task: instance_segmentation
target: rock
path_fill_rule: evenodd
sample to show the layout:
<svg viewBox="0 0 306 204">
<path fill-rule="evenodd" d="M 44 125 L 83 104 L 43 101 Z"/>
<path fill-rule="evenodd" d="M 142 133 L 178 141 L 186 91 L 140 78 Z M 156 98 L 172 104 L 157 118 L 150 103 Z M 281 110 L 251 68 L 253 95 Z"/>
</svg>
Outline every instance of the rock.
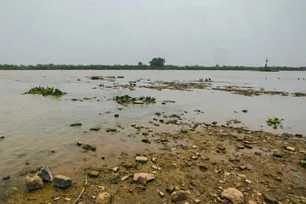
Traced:
<svg viewBox="0 0 306 204">
<path fill-rule="evenodd" d="M 77 145 L 80 146 L 82 145 L 82 142 L 80 141 L 78 141 Z"/>
<path fill-rule="evenodd" d="M 257 202 L 252 200 L 249 200 L 247 204 L 257 204 Z"/>
<path fill-rule="evenodd" d="M 301 134 L 295 134 L 296 137 L 302 138 L 304 136 Z"/>
<path fill-rule="evenodd" d="M 268 204 L 278 204 L 278 201 L 277 200 L 272 194 L 268 193 L 262 193 L 263 197 L 264 197 L 264 201 Z"/>
<path fill-rule="evenodd" d="M 43 182 L 41 178 L 37 175 L 36 175 L 32 177 L 28 176 L 26 178 L 26 185 L 29 191 L 33 191 L 34 190 L 43 188 Z"/>
<path fill-rule="evenodd" d="M 200 199 L 196 199 L 195 198 L 194 203 L 196 203 L 196 204 L 201 202 L 201 200 Z"/>
<path fill-rule="evenodd" d="M 10 175 L 5 175 L 5 177 L 4 175 L 2 179 L 5 180 L 9 180 L 10 179 Z"/>
<path fill-rule="evenodd" d="M 247 113 L 249 111 L 245 109 L 241 111 L 244 113 Z"/>
<path fill-rule="evenodd" d="M 49 168 L 50 167 L 44 166 L 38 173 L 37 175 L 44 181 L 47 182 L 51 182 L 53 181 L 53 177 Z"/>
<path fill-rule="evenodd" d="M 55 197 L 54 196 L 53 201 L 56 201 L 60 199 L 60 197 Z"/>
<path fill-rule="evenodd" d="M 150 140 L 146 138 L 141 140 L 144 144 L 145 143 L 150 144 L 152 142 L 148 141 Z"/>
<path fill-rule="evenodd" d="M 286 149 L 290 151 L 295 151 L 295 148 L 290 146 L 286 146 Z"/>
<path fill-rule="evenodd" d="M 110 204 L 111 202 L 111 195 L 107 192 L 101 192 L 103 193 L 99 193 L 96 197 L 96 199 L 95 203 L 98 204 Z"/>
<path fill-rule="evenodd" d="M 185 191 L 180 191 L 176 192 L 173 192 L 171 195 L 171 201 L 174 203 L 179 203 L 188 199 L 189 195 L 189 192 Z"/>
<path fill-rule="evenodd" d="M 144 136 L 148 136 L 149 134 L 149 132 L 143 132 L 142 135 Z"/>
<path fill-rule="evenodd" d="M 0 138 L 1 140 L 5 138 L 5 136 L 0 136 Z"/>
<path fill-rule="evenodd" d="M 232 203 L 236 203 L 239 204 L 244 202 L 244 195 L 238 190 L 234 188 L 228 188 L 224 190 L 223 190 L 221 194 L 221 198 L 224 198 L 232 202 Z"/>
<path fill-rule="evenodd" d="M 154 174 L 142 173 L 135 173 L 133 178 L 134 182 L 136 182 L 140 184 L 144 185 L 148 182 L 154 180 L 155 178 Z"/>
<path fill-rule="evenodd" d="M 72 127 L 82 126 L 82 123 L 74 123 L 69 125 Z"/>
<path fill-rule="evenodd" d="M 90 128 L 90 131 L 98 131 L 102 128 L 96 127 L 98 128 Z"/>
<path fill-rule="evenodd" d="M 148 160 L 148 158 L 144 156 L 137 156 L 136 159 L 136 161 L 142 163 L 146 163 Z"/>
<path fill-rule="evenodd" d="M 278 157 L 278 158 L 282 157 L 282 155 L 280 151 L 274 151 L 273 154 L 274 157 Z"/>
<path fill-rule="evenodd" d="M 56 175 L 53 180 L 53 183 L 54 187 L 57 187 L 65 189 L 71 186 L 72 184 L 72 179 L 66 176 L 60 175 Z"/>
<path fill-rule="evenodd" d="M 117 172 L 119 169 L 119 167 L 116 167 L 112 168 L 112 171 Z"/>
<path fill-rule="evenodd" d="M 93 172 L 92 170 L 89 174 L 88 173 L 89 177 L 96 178 L 99 176 L 100 172 L 95 170 Z"/>
<path fill-rule="evenodd" d="M 128 174 L 127 176 L 123 176 L 121 179 L 121 181 L 124 181 L 130 177 Z"/>
<path fill-rule="evenodd" d="M 115 128 L 108 128 L 107 127 L 106 132 L 117 132 L 117 129 Z"/>
<path fill-rule="evenodd" d="M 96 151 L 96 147 L 92 146 L 88 144 L 84 144 L 86 145 L 83 145 L 83 149 L 87 150 L 87 151 L 91 150 L 92 151 Z"/>
<path fill-rule="evenodd" d="M 175 187 L 173 185 L 169 185 L 168 187 L 167 185 L 166 192 L 171 193 L 173 193 L 175 189 Z"/>
<path fill-rule="evenodd" d="M 181 131 L 181 133 L 188 133 L 188 129 L 184 128 L 182 128 Z"/>
<path fill-rule="evenodd" d="M 142 100 L 137 100 L 132 103 L 136 104 L 144 104 L 144 101 Z"/>
<path fill-rule="evenodd" d="M 71 198 L 66 198 L 63 200 L 67 201 L 71 201 Z"/>
<path fill-rule="evenodd" d="M 151 161 L 154 163 L 156 163 L 157 159 L 156 157 L 152 157 Z"/>
<path fill-rule="evenodd" d="M 115 114 L 114 117 L 117 118 L 119 117 L 119 114 Z"/>
<path fill-rule="evenodd" d="M 159 194 L 162 199 L 165 195 L 162 191 L 159 191 Z"/>
</svg>

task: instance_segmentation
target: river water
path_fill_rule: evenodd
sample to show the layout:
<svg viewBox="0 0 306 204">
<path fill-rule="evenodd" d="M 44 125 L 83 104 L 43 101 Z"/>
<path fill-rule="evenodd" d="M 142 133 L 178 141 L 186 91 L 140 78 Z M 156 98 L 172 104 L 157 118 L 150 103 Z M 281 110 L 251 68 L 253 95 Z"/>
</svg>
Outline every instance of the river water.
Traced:
<svg viewBox="0 0 306 204">
<path fill-rule="evenodd" d="M 124 79 L 115 80 L 123 85 L 133 80 L 141 79 L 145 82 L 152 81 L 193 81 L 202 78 L 211 78 L 214 86 L 244 86 L 292 92 L 306 92 L 306 72 L 277 72 L 273 73 L 245 71 L 112 71 L 57 71 L 0 71 L 0 136 L 6 136 L 0 143 L 0 177 L 9 174 L 13 177 L 10 181 L 12 185 L 19 178 L 18 174 L 22 170 L 30 169 L 42 165 L 48 165 L 57 173 L 72 175 L 78 170 L 78 166 L 87 161 L 105 156 L 107 162 L 112 162 L 117 154 L 121 152 L 157 151 L 159 147 L 153 145 L 149 146 L 142 143 L 139 137 L 128 136 L 133 132 L 129 127 L 131 123 L 146 125 L 157 131 L 169 131 L 168 126 L 155 127 L 148 124 L 156 112 L 176 113 L 189 112 L 184 116 L 192 121 L 207 122 L 217 121 L 222 124 L 231 119 L 238 119 L 246 126 L 252 129 L 274 132 L 285 132 L 306 134 L 306 98 L 261 95 L 249 97 L 220 91 L 206 90 L 197 90 L 189 91 L 138 89 L 131 91 L 124 89 L 102 88 L 92 89 L 102 83 L 114 83 L 96 80 L 88 80 L 87 76 L 99 75 L 104 76 L 124 76 Z M 127 94 L 134 96 L 154 96 L 157 100 L 157 104 L 124 107 L 109 99 L 113 96 Z M 21 95 L 26 91 L 35 86 L 53 86 L 69 94 L 57 99 L 35 95 Z M 270 117 L 283 118 L 284 129 L 274 130 L 266 125 L 266 119 Z M 95 153 L 85 154 L 76 144 L 78 140 L 98 146 Z M 125 129 L 116 134 L 104 132 L 105 128 L 118 126 L 123 125 Z M 84 97 L 98 97 L 94 100 L 73 102 L 70 98 L 82 98 Z M 174 104 L 161 105 L 161 100 L 176 100 Z M 70 127 L 70 123 L 82 122 L 83 127 Z M 102 127 L 100 132 L 93 132 L 87 131 L 93 127 Z M 195 114 L 195 109 L 200 109 L 205 114 Z M 116 113 L 120 114 L 119 119 L 112 116 Z M 247 109 L 249 113 L 242 113 L 242 109 Z M 30 165 L 24 165 L 28 161 Z M 5 183 L 1 179 L 0 184 Z"/>
</svg>

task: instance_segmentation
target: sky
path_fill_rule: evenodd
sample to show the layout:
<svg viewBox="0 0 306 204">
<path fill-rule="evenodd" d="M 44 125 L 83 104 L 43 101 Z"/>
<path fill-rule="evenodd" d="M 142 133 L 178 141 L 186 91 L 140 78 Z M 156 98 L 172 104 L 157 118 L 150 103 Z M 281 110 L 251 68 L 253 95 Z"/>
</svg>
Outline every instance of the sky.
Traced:
<svg viewBox="0 0 306 204">
<path fill-rule="evenodd" d="M 295 66 L 306 66 L 306 0 L 0 0 L 0 64 L 110 64 L 136 64 L 140 62 L 147 64 L 154 57 L 164 57 L 167 64 L 178 65 L 198 65 L 209 66 L 219 64 L 220 66 L 229 65 L 263 66 L 268 56 L 270 65 Z"/>
</svg>

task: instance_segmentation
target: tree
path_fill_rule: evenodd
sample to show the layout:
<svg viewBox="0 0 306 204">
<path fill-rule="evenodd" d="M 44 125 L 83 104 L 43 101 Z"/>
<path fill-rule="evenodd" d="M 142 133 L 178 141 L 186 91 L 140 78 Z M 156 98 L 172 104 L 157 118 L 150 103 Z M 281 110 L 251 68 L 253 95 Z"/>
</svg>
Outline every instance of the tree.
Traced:
<svg viewBox="0 0 306 204">
<path fill-rule="evenodd" d="M 142 62 L 138 62 L 138 66 L 143 66 L 143 63 Z"/>
<path fill-rule="evenodd" d="M 158 57 L 160 58 L 153 58 L 149 63 L 151 67 L 163 67 L 165 63 L 165 59 Z"/>
</svg>

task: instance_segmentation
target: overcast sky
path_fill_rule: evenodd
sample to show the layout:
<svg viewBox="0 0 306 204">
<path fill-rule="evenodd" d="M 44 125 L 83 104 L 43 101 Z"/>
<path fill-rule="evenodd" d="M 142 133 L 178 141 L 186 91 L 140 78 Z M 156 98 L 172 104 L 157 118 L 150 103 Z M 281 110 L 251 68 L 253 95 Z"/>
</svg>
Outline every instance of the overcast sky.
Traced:
<svg viewBox="0 0 306 204">
<path fill-rule="evenodd" d="M 253 65 L 262 66 L 266 57 L 269 57 L 271 65 L 301 66 L 306 64 L 306 0 L 0 0 L 0 63 L 19 64 L 36 64 L 40 63 L 69 64 L 136 64 L 140 61 L 147 64 L 153 57 L 162 57 L 166 59 L 166 64 L 187 65 Z"/>
</svg>

